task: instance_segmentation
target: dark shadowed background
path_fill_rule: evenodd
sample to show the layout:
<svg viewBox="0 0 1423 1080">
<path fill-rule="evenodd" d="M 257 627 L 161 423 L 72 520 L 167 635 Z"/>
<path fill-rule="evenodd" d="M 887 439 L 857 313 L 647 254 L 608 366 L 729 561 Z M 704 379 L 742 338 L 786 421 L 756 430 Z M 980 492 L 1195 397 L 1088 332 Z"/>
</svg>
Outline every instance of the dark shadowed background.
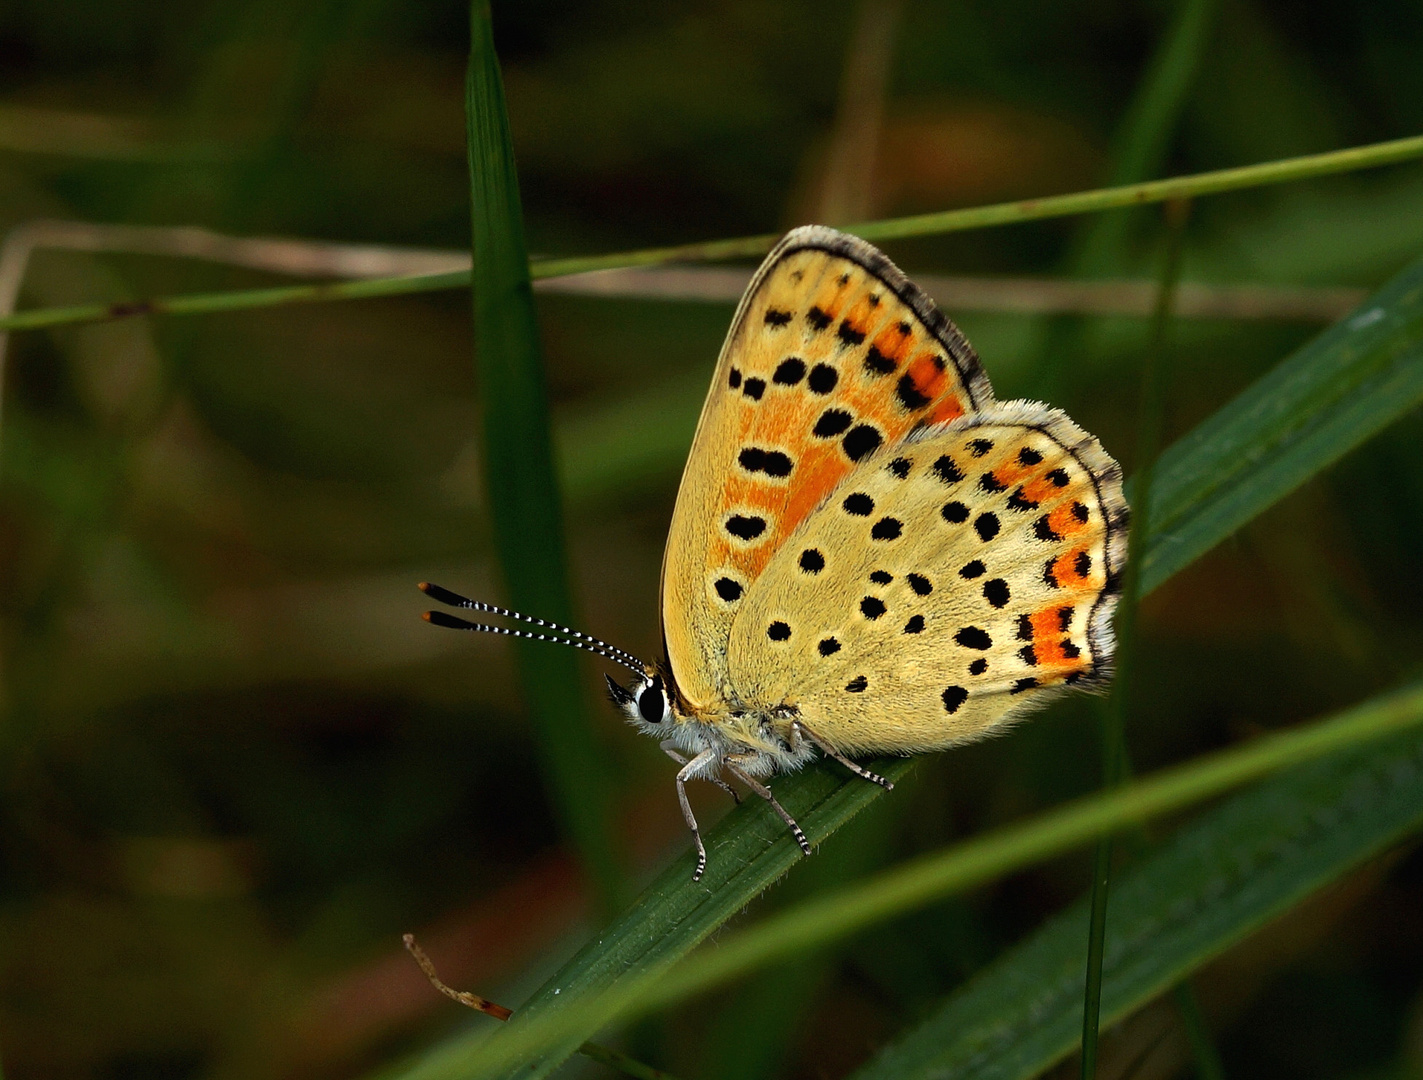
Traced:
<svg viewBox="0 0 1423 1080">
<path fill-rule="evenodd" d="M 12 1080 L 284 1080 L 362 1076 L 461 1024 L 492 1024 L 437 997 L 401 951 L 400 932 L 415 929 L 449 981 L 514 1006 L 602 917 L 552 810 L 506 642 L 440 631 L 419 621 L 423 578 L 493 600 L 503 595 L 484 516 L 468 291 L 102 325 L 10 336 L 0 445 L 0 1057 Z M 493 5 L 533 255 L 591 253 L 964 206 L 1268 160 L 1423 132 L 1423 14 L 1415 3 L 1071 0 L 700 0 L 684 3 L 530 0 Z M 0 10 L 0 229 L 46 220 L 206 228 L 228 234 L 438 249 L 468 249 L 463 100 L 469 10 L 452 0 L 12 0 Z M 1367 697 L 1414 668 L 1423 642 L 1423 423 L 1415 411 L 1148 598 L 1130 748 L 1146 771 Z M 580 625 L 645 657 L 659 650 L 656 582 L 681 460 L 733 303 L 541 293 L 539 303 Z M 827 957 L 780 969 L 638 1025 L 628 1047 L 681 1077 L 836 1077 L 1087 886 L 1086 854 L 1058 861 L 865 934 Z M 1293 912 L 1202 973 L 1196 985 L 1231 1077 L 1423 1077 L 1423 855 L 1405 847 Z M 1315 287 L 1371 288 L 1423 253 L 1423 167 L 1414 165 L 1197 201 L 1185 240 L 1185 281 L 1282 286 L 1305 298 L 1295 316 L 1180 317 L 1170 330 L 1167 440 L 1188 429 L 1337 316 Z M 1100 781 L 1096 704 L 1076 698 L 993 742 L 920 760 L 912 777 L 765 899 L 763 908 L 1096 788 Z M 1003 397 L 1039 396 L 1067 409 L 1130 468 L 1146 319 L 953 309 Z M 903 241 L 887 250 L 912 275 L 1152 278 L 1160 268 L 1161 215 L 1145 211 Z M 18 296 L 23 308 L 284 283 L 290 275 L 162 254 L 148 232 L 145 251 L 34 250 Z M 667 760 L 604 705 L 590 711 L 613 791 L 615 869 L 627 896 L 686 844 Z M 1144 102 L 1141 89 L 1185 15 L 1201 20 L 1174 104 Z M 1103 1068 L 1123 1077 L 1161 1029 L 1142 1022 L 1108 1046 Z M 721 813 L 724 795 L 694 792 L 704 820 Z M 601 667 L 582 665 L 592 701 Z"/>
</svg>

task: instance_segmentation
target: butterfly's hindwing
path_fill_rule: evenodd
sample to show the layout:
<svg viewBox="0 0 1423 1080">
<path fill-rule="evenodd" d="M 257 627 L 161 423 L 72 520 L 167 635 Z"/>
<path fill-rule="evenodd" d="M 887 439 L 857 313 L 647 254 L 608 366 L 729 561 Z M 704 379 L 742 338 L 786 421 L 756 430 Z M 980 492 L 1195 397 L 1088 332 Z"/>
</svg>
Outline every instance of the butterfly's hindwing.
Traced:
<svg viewBox="0 0 1423 1080">
<path fill-rule="evenodd" d="M 663 628 L 668 657 L 685 704 L 695 712 L 734 700 L 726 660 L 731 625 L 776 552 L 851 472 L 916 430 L 976 413 L 992 403 L 991 389 L 970 346 L 932 303 L 871 245 L 828 229 L 812 227 L 792 231 L 768 258 L 743 299 L 724 346 L 683 477 L 671 525 L 663 574 Z"/>
<path fill-rule="evenodd" d="M 793 706 L 811 730 L 844 753 L 934 749 L 978 737 L 1064 685 L 1100 683 L 1107 674 L 1112 652 L 1111 617 L 1125 554 L 1126 509 L 1117 465 L 1064 414 L 1029 401 L 995 405 L 946 425 L 921 429 L 863 462 L 778 550 L 738 607 L 728 644 L 729 682 L 752 707 Z"/>
</svg>

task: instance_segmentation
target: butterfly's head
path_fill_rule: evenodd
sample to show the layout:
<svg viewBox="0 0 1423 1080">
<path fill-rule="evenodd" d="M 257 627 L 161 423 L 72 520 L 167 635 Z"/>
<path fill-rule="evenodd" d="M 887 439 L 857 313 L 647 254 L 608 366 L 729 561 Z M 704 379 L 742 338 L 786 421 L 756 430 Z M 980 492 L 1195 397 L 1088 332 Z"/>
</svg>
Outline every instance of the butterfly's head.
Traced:
<svg viewBox="0 0 1423 1080">
<path fill-rule="evenodd" d="M 625 688 L 611 677 L 605 675 L 611 699 L 616 707 L 626 715 L 643 733 L 656 735 L 667 731 L 667 726 L 673 719 L 671 695 L 662 673 L 650 671 Z"/>
</svg>

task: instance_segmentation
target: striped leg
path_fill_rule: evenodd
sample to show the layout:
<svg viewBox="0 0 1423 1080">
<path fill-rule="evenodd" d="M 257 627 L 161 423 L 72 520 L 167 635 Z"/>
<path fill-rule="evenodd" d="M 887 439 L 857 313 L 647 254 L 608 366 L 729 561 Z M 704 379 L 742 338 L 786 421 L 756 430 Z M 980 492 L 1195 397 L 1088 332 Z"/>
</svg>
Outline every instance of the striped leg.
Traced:
<svg viewBox="0 0 1423 1080">
<path fill-rule="evenodd" d="M 680 765 L 685 765 L 688 759 L 676 749 L 671 739 L 659 742 L 659 747 L 668 756 Z M 728 793 L 737 805 L 740 805 L 741 798 L 738 792 L 728 784 L 719 778 L 713 777 L 704 777 Z"/>
<path fill-rule="evenodd" d="M 728 772 L 745 784 L 755 793 L 766 800 L 787 825 L 805 855 L 811 855 L 811 847 L 804 833 L 795 820 L 776 799 L 770 789 L 746 773 L 732 761 L 741 755 L 732 755 L 722 760 Z"/>
<path fill-rule="evenodd" d="M 829 746 L 800 721 L 795 721 L 792 727 L 807 738 L 826 755 L 832 758 L 860 777 L 877 784 L 888 790 L 892 790 L 894 786 L 892 782 L 860 766 L 847 758 Z"/>
<path fill-rule="evenodd" d="M 685 820 L 693 835 L 698 853 L 697 865 L 693 875 L 693 882 L 700 880 L 706 866 L 707 856 L 697 823 L 687 798 L 685 787 L 686 781 L 709 762 L 716 758 L 715 751 L 709 749 L 703 751 L 684 765 L 676 777 L 676 787 L 679 801 Z"/>
</svg>

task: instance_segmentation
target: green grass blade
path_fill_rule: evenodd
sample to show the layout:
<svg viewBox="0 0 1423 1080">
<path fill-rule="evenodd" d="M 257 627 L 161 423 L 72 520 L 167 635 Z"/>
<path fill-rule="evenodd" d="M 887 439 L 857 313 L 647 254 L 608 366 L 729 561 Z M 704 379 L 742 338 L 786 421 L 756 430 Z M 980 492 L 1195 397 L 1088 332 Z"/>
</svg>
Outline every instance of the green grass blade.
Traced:
<svg viewBox="0 0 1423 1080">
<path fill-rule="evenodd" d="M 1275 916 L 1423 825 L 1423 737 L 1414 732 L 1283 774 L 1234 798 L 1179 831 L 1161 850 L 1118 878 L 1114 885 L 1113 916 L 1107 933 L 1102 1010 L 1103 1023 L 1123 1018 Z M 855 1075 L 855 1080 L 926 1080 L 935 1076 L 960 1080 L 1027 1080 L 1071 1054 L 1076 1044 L 1087 906 L 1083 901 L 1057 917 L 950 996 L 929 1018 L 890 1044 Z"/>
<path fill-rule="evenodd" d="M 1374 383 L 1355 378 L 1355 368 L 1385 363 L 1413 371 L 1411 403 L 1423 399 L 1423 357 L 1415 349 L 1402 360 L 1397 340 L 1423 330 L 1423 315 L 1415 282 L 1423 272 L 1423 264 L 1406 270 L 1360 308 L 1361 312 L 1383 311 L 1371 324 L 1393 326 L 1395 332 L 1364 337 L 1351 333 L 1340 339 L 1333 329 L 1285 361 L 1259 382 L 1288 388 L 1305 383 L 1312 392 L 1297 397 L 1293 422 L 1282 438 L 1279 425 L 1261 424 L 1256 409 L 1239 410 L 1238 399 L 1220 410 L 1236 419 L 1223 426 L 1213 417 L 1201 426 L 1216 433 L 1206 440 L 1193 433 L 1162 455 L 1153 487 L 1154 520 L 1171 524 L 1169 529 L 1153 529 L 1144 557 L 1145 568 L 1161 566 L 1168 546 L 1173 567 L 1183 566 L 1238 528 L 1237 516 L 1214 514 L 1200 527 L 1191 514 L 1210 505 L 1179 481 L 1229 465 L 1236 487 L 1254 500 L 1248 504 L 1250 515 L 1262 512 L 1288 488 L 1253 482 L 1254 468 L 1272 469 L 1271 446 L 1289 459 L 1302 477 L 1333 462 L 1348 441 L 1311 438 L 1315 413 L 1350 415 L 1351 392 L 1373 401 Z M 784 873 L 800 857 L 780 822 L 760 803 L 737 808 L 711 833 L 709 874 L 700 884 L 692 884 L 690 852 L 665 872 L 631 910 L 569 962 L 495 1038 L 507 1049 L 541 1018 L 569 1012 L 558 1039 L 539 1054 L 539 1068 L 523 1075 L 539 1075 L 597 1030 L 614 1013 L 584 1008 L 593 996 L 606 995 L 609 1007 L 633 978 L 664 971 Z M 824 766 L 777 781 L 775 790 L 816 843 L 882 793 L 881 789 Z M 460 1043 L 444 1047 L 406 1080 L 461 1076 L 477 1054 L 472 1044 Z M 1143 575 L 1143 593 L 1163 582 L 1170 573 L 1150 570 Z M 903 760 L 875 766 L 894 779 L 909 767 Z M 1361 424 L 1349 445 L 1357 445 L 1377 428 L 1373 422 Z M 1338 353 L 1318 351 L 1320 340 L 1336 341 Z M 1222 441 L 1233 449 L 1223 462 L 1216 446 Z M 1258 384 L 1240 396 L 1248 400 L 1258 396 Z"/>
<path fill-rule="evenodd" d="M 859 885 L 822 896 L 767 919 L 670 970 L 665 953 L 655 966 L 609 966 L 603 956 L 606 936 L 584 950 L 507 1025 L 478 1045 L 468 1041 L 446 1046 L 403 1075 L 402 1080 L 449 1080 L 489 1076 L 530 1078 L 545 1075 L 575 1050 L 581 1034 L 667 1006 L 763 967 L 827 945 L 874 924 L 1074 848 L 1102 834 L 1184 808 L 1275 772 L 1423 725 L 1423 683 L 1368 702 L 1330 719 L 1257 739 L 1074 803 L 908 862 Z M 1078 1031 L 1084 926 L 1075 925 L 1078 953 L 1071 991 L 1072 1038 Z M 645 900 L 667 908 L 657 885 Z M 647 930 L 641 930 L 633 947 L 647 948 Z M 691 862 L 683 860 L 676 869 L 685 874 Z"/>
<path fill-rule="evenodd" d="M 625 975 L 664 972 L 803 857 L 784 824 L 761 799 L 745 801 L 704 835 L 710 861 L 701 882 L 691 882 L 694 860 L 690 849 L 657 878 L 633 906 L 580 951 L 503 1028 L 443 1044 L 400 1080 L 461 1080 L 468 1076 L 485 1038 L 503 1039 L 512 1026 L 516 1032 L 552 1015 L 558 1021 L 566 1003 L 587 1002 L 615 986 Z M 811 842 L 817 845 L 874 800 L 883 789 L 859 780 L 847 784 L 841 773 L 814 768 L 777 781 L 777 798 L 798 819 Z M 592 1019 L 591 1026 L 566 1031 L 540 1055 L 540 1070 L 518 1075 L 539 1076 L 562 1060 L 601 1025 L 602 1019 Z M 893 780 L 904 777 L 912 763 L 904 759 L 887 759 L 870 766 Z"/>
<path fill-rule="evenodd" d="M 1349 317 L 1325 331 L 1161 454 L 1153 484 L 1154 513 L 1149 542 L 1141 568 L 1143 592 L 1149 592 L 1266 508 L 1423 401 L 1423 264 L 1422 260 L 1401 272 Z"/>
<path fill-rule="evenodd" d="M 1111 186 L 1130 185 L 1160 174 L 1202 61 L 1220 6 L 1220 0 L 1181 0 L 1157 53 L 1153 54 L 1113 143 Z M 1131 215 L 1127 210 L 1097 215 L 1072 261 L 1076 273 L 1085 276 L 1100 275 L 1121 266 Z"/>
<path fill-rule="evenodd" d="M 1423 135 L 1375 144 L 1156 181 L 852 225 L 847 230 L 873 242 L 900 239 L 1077 215 L 1310 179 L 1423 158 Z M 209 293 L 30 310 L 0 318 L 0 331 L 48 328 L 143 315 L 189 315 L 294 304 L 400 295 L 460 287 L 471 281 L 468 273 L 452 273 Z M 780 234 L 762 235 L 609 254 L 540 260 L 530 266 L 531 276 L 538 279 L 599 270 L 677 262 L 759 257 L 769 251 Z"/>
<path fill-rule="evenodd" d="M 482 409 L 484 467 L 494 540 L 512 606 L 529 614 L 566 624 L 572 622 L 559 493 L 555 476 L 540 341 L 524 239 L 516 170 L 488 5 L 477 1 L 472 5 L 471 52 L 467 86 L 467 114 L 473 238 L 475 355 Z M 531 641 L 516 641 L 519 665 L 548 781 L 562 820 L 607 901 L 616 895 L 618 875 L 612 852 L 608 795 L 610 775 L 604 751 L 594 738 L 581 688 L 578 652 Z"/>
</svg>

